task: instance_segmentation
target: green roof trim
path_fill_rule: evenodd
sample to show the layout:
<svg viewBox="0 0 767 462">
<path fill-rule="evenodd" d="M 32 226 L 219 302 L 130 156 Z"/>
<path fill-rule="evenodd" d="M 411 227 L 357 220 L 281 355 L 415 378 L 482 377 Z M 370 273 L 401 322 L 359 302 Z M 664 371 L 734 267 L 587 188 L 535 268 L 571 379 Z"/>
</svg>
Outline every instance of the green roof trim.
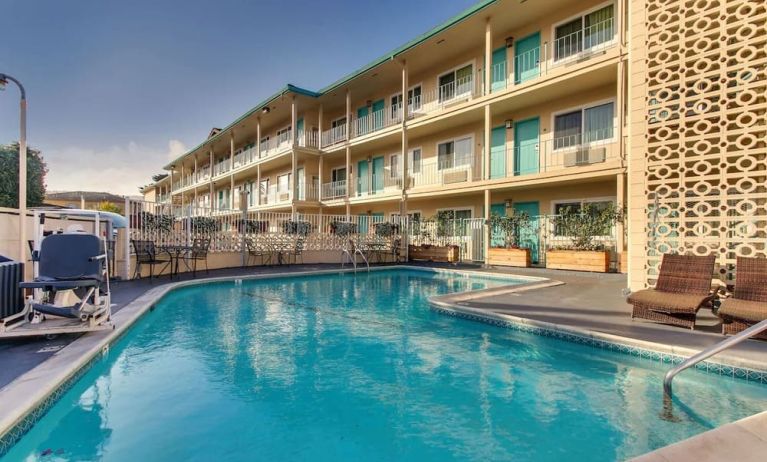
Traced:
<svg viewBox="0 0 767 462">
<path fill-rule="evenodd" d="M 332 91 L 376 67 L 389 61 L 451 27 L 465 20 L 499 0 L 482 0 L 439 25 L 413 39 L 357 70 L 336 81 L 316 92 L 293 85 L 288 84 L 276 93 L 261 102 L 221 130 L 221 131 L 212 137 L 207 139 L 163 167 L 166 171 L 174 164 L 209 143 L 216 140 L 234 126 L 254 113 L 262 109 L 281 96 L 290 93 L 316 98 Z"/>
</svg>

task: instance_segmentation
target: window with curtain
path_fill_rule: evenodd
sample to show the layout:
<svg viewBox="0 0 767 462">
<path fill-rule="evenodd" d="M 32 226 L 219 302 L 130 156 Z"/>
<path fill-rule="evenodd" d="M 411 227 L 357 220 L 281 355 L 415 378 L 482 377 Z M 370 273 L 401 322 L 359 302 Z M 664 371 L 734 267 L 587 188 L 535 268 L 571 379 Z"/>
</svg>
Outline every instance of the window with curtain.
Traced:
<svg viewBox="0 0 767 462">
<path fill-rule="evenodd" d="M 470 92 L 473 84 L 473 67 L 471 64 L 439 76 L 439 101 L 441 102 L 452 99 L 463 94 Z"/>
<path fill-rule="evenodd" d="M 345 181 L 346 179 L 346 168 L 344 167 L 342 168 L 337 168 L 332 170 L 331 174 L 331 178 L 332 182 Z"/>
<path fill-rule="evenodd" d="M 286 174 L 278 177 L 278 188 L 280 193 L 286 193 L 289 191 L 290 175 L 291 174 Z"/>
<path fill-rule="evenodd" d="M 565 148 L 576 145 L 580 143 L 582 124 L 582 114 L 580 109 L 572 112 L 555 116 L 554 149 L 558 149 Z"/>
<path fill-rule="evenodd" d="M 396 119 L 399 114 L 402 102 L 402 97 L 401 93 L 391 97 L 390 103 L 391 117 L 392 119 Z"/>
<path fill-rule="evenodd" d="M 472 149 L 472 139 L 467 137 L 443 143 L 438 146 L 438 170 L 447 169 L 470 164 L 473 156 Z"/>
<path fill-rule="evenodd" d="M 421 86 L 419 85 L 408 91 L 408 99 L 409 111 L 416 111 L 420 110 L 421 106 Z"/>
<path fill-rule="evenodd" d="M 390 176 L 393 180 L 400 177 L 400 154 L 392 154 L 390 157 Z"/>
<path fill-rule="evenodd" d="M 554 61 L 569 57 L 609 41 L 614 38 L 614 8 L 611 4 L 566 23 L 555 28 Z"/>
<path fill-rule="evenodd" d="M 414 149 L 411 153 L 411 173 L 416 174 L 421 173 L 421 149 Z"/>
<path fill-rule="evenodd" d="M 583 138 L 585 143 L 613 138 L 613 128 L 614 106 L 613 102 L 601 105 L 584 109 L 584 133 Z"/>
</svg>

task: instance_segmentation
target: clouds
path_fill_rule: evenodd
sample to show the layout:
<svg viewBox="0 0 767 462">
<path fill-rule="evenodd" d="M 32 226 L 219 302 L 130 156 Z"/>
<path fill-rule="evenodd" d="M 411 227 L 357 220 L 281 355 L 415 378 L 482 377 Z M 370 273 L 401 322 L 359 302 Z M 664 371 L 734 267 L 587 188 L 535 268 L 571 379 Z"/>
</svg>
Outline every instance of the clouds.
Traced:
<svg viewBox="0 0 767 462">
<path fill-rule="evenodd" d="M 138 188 L 151 182 L 151 175 L 163 172 L 162 166 L 186 152 L 187 148 L 180 140 L 172 139 L 163 147 L 141 145 L 132 141 L 125 145 L 117 145 L 98 150 L 91 148 L 72 146 L 56 149 L 43 150 L 42 154 L 48 165 L 49 171 L 46 180 L 48 190 L 80 190 L 103 191 L 125 195 L 139 195 Z"/>
</svg>

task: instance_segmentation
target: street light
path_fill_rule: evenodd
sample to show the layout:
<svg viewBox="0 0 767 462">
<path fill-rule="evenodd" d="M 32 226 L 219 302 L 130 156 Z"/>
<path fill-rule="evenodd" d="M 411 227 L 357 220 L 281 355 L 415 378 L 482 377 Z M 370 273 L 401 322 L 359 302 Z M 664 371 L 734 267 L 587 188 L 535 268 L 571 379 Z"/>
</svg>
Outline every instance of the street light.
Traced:
<svg viewBox="0 0 767 462">
<path fill-rule="evenodd" d="M 18 261 L 25 262 L 26 229 L 26 206 L 27 184 L 27 161 L 26 128 L 26 114 L 27 106 L 25 89 L 21 83 L 16 79 L 6 74 L 0 73 L 0 89 L 4 89 L 9 81 L 15 83 L 18 87 L 20 91 L 20 128 L 19 151 L 19 193 L 18 197 L 19 219 L 19 256 Z"/>
</svg>

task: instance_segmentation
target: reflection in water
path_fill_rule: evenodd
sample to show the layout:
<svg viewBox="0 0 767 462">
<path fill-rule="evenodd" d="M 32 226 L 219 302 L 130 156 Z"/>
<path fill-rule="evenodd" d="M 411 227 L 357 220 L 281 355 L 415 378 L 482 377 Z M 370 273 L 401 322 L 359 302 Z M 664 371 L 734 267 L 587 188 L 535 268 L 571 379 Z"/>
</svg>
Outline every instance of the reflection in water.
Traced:
<svg viewBox="0 0 767 462">
<path fill-rule="evenodd" d="M 172 293 L 113 350 L 110 359 L 95 366 L 15 449 L 20 458 L 48 448 L 90 448 L 81 459 L 130 460 L 437 460 L 622 460 L 751 413 L 766 405 L 767 388 L 695 372 L 686 377 L 678 400 L 700 414 L 674 409 L 677 422 L 660 418 L 663 365 L 594 348 L 444 316 L 430 311 L 425 301 L 431 295 L 482 287 L 503 282 L 405 271 L 324 276 L 193 287 Z M 87 435 L 76 430 L 72 418 L 85 411 L 100 419 L 87 424 Z M 93 398 L 103 383 L 112 384 Z M 162 434 L 160 442 L 148 436 Z"/>
</svg>

